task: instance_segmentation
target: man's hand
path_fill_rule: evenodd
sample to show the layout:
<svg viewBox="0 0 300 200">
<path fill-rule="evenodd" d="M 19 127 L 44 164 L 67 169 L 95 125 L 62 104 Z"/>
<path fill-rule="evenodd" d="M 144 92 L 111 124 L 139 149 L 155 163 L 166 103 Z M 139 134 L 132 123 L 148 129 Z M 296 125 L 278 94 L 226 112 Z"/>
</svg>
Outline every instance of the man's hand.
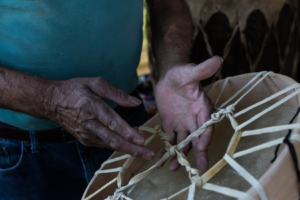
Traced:
<svg viewBox="0 0 300 200">
<path fill-rule="evenodd" d="M 212 104 L 210 100 L 205 94 L 201 86 L 200 81 L 210 77 L 217 71 L 222 62 L 221 57 L 214 57 L 198 65 L 192 64 L 179 64 L 169 70 L 164 77 L 164 78 L 157 83 L 155 90 L 156 99 L 164 131 L 171 135 L 171 144 L 174 145 L 179 143 L 185 139 L 189 134 L 197 130 L 205 122 L 210 119 L 210 116 L 213 110 Z M 208 164 L 207 149 L 211 141 L 213 132 L 213 126 L 210 126 L 200 137 L 193 140 L 194 151 L 196 159 L 196 165 L 201 175 L 208 169 Z M 176 157 L 174 157 L 170 164 L 170 170 L 177 170 L 180 166 Z M 185 155 L 191 150 L 191 143 L 181 150 Z"/>
<path fill-rule="evenodd" d="M 127 94 L 109 83 L 103 78 L 99 77 L 95 78 L 75 78 L 67 80 L 57 81 L 47 79 L 35 76 L 0 66 L 0 90 L 1 94 L 0 103 L 0 108 L 5 108 L 29 114 L 41 118 L 50 120 L 61 126 L 76 137 L 81 143 L 87 146 L 105 147 L 124 152 L 136 157 L 152 160 L 155 154 L 149 149 L 143 146 L 145 140 L 140 133 L 135 129 L 131 127 L 106 104 L 103 102 L 102 98 L 110 100 L 124 107 L 133 107 L 141 104 L 140 100 Z"/>
<path fill-rule="evenodd" d="M 53 84 L 51 88 L 51 95 L 45 98 L 49 118 L 53 121 L 61 126 L 76 137 L 80 142 L 86 146 L 105 147 L 124 152 L 136 157 L 143 158 L 149 160 L 153 159 L 154 155 L 152 151 L 142 145 L 144 144 L 144 138 L 137 130 L 131 127 L 116 113 L 105 103 L 103 102 L 102 98 L 110 100 L 124 107 L 133 107 L 138 105 L 142 102 L 138 99 L 129 95 L 123 91 L 115 87 L 105 80 L 104 78 L 99 77 L 97 78 L 76 78 L 64 81 L 58 81 Z"/>
</svg>

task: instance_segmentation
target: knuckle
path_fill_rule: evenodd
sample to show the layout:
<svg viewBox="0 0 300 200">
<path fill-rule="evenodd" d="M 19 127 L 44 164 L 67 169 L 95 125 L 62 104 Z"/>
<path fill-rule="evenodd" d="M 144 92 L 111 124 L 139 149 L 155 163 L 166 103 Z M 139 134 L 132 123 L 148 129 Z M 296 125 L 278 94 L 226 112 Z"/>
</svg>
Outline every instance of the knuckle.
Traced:
<svg viewBox="0 0 300 200">
<path fill-rule="evenodd" d="M 96 129 L 97 130 L 101 129 L 101 127 L 99 123 L 94 122 L 94 120 L 85 120 L 81 122 L 81 127 L 85 130 L 90 131 L 94 133 Z"/>
<path fill-rule="evenodd" d="M 110 137 L 108 137 L 107 142 L 108 145 L 109 143 L 109 146 L 117 151 L 120 151 L 121 147 L 121 145 L 119 139 L 116 138 L 112 136 Z"/>
<path fill-rule="evenodd" d="M 81 111 L 87 112 L 89 113 L 93 113 L 94 111 L 94 100 L 87 96 L 85 96 L 81 98 Z"/>
<path fill-rule="evenodd" d="M 78 135 L 78 139 L 80 143 L 84 145 L 84 146 L 91 147 L 93 142 L 93 136 L 89 134 L 82 132 L 81 131 Z"/>
<path fill-rule="evenodd" d="M 142 157 L 142 155 L 143 155 L 140 151 L 137 150 L 133 151 L 132 156 L 135 157 Z"/>
<path fill-rule="evenodd" d="M 124 138 L 128 141 L 133 141 L 134 137 L 134 135 L 130 133 L 126 133 L 124 136 Z"/>
<path fill-rule="evenodd" d="M 88 121 L 85 121 L 81 122 L 81 127 L 82 125 L 83 129 L 87 130 L 91 130 L 92 128 L 92 127 L 91 123 L 86 122 Z"/>
<path fill-rule="evenodd" d="M 127 98 L 127 94 L 122 90 L 118 88 L 116 90 L 116 94 L 118 98 L 122 99 L 126 99 Z"/>
<path fill-rule="evenodd" d="M 99 112 L 100 112 L 102 117 L 104 118 L 102 119 L 107 119 L 107 121 L 113 118 L 112 116 L 109 108 L 105 106 L 101 106 Z M 106 125 L 107 127 L 107 122 Z"/>
<path fill-rule="evenodd" d="M 117 120 L 115 120 L 111 118 L 110 117 L 107 121 L 107 126 L 110 130 L 114 130 L 115 131 L 117 129 L 118 125 L 116 121 Z"/>
<path fill-rule="evenodd" d="M 107 82 L 105 78 L 102 77 L 98 77 L 95 79 L 96 83 L 101 84 L 105 84 Z"/>
</svg>

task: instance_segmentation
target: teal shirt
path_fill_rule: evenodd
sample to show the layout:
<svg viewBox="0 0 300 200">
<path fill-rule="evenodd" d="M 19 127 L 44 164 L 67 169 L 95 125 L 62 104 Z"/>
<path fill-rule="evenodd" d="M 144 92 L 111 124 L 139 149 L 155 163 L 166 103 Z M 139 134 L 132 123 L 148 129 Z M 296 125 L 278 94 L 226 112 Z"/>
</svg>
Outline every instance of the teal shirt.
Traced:
<svg viewBox="0 0 300 200">
<path fill-rule="evenodd" d="M 99 76 L 103 77 L 115 86 L 129 93 L 133 91 L 136 86 L 138 81 L 136 71 L 139 62 L 142 42 L 143 6 L 143 0 L 39 0 L 0 0 L 0 65 L 34 75 L 43 77 L 54 80 L 63 80 L 75 77 L 95 77 Z M 54 128 L 59 126 L 47 120 L 37 118 L 26 114 L 4 109 L 0 109 L 0 121 L 21 128 L 28 130 L 44 130 Z M 106 101 L 113 108 L 117 105 L 108 101 Z"/>
</svg>

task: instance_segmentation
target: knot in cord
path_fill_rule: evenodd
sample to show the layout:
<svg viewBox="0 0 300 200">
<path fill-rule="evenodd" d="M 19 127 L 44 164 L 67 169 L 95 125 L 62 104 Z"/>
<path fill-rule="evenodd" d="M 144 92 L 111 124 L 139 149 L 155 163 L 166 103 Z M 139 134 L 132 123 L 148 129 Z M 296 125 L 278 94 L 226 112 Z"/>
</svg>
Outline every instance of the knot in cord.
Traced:
<svg viewBox="0 0 300 200">
<path fill-rule="evenodd" d="M 195 182 L 196 185 L 196 189 L 199 190 L 202 188 L 202 181 L 200 176 L 196 176 L 192 177 L 192 182 Z"/>
<path fill-rule="evenodd" d="M 213 122 L 217 122 L 221 121 L 224 117 L 224 115 L 223 115 L 218 112 L 216 113 L 211 114 L 211 119 Z"/>
<path fill-rule="evenodd" d="M 171 146 L 169 149 L 169 152 L 171 156 L 175 156 L 176 154 L 176 150 L 175 152 L 177 145 L 173 145 L 175 146 Z"/>
<path fill-rule="evenodd" d="M 113 196 L 109 196 L 104 200 L 113 200 L 117 199 L 115 200 L 124 199 L 123 197 L 122 199 L 122 195 L 124 195 L 123 192 L 117 192 L 116 190 Z"/>
<path fill-rule="evenodd" d="M 191 168 L 189 172 L 190 179 L 192 183 L 195 183 L 196 185 L 197 190 L 201 189 L 202 187 L 202 181 L 200 175 L 199 177 L 199 173 L 197 169 L 195 169 Z"/>
<path fill-rule="evenodd" d="M 162 130 L 160 125 L 156 125 L 154 128 L 153 132 L 156 133 L 163 131 Z"/>
<path fill-rule="evenodd" d="M 233 103 L 232 105 L 227 106 L 225 110 L 226 114 L 230 114 L 233 115 L 235 110 Z"/>
<path fill-rule="evenodd" d="M 228 106 L 224 109 L 218 109 L 218 112 L 212 114 L 211 117 L 212 121 L 217 122 L 221 121 L 224 117 L 224 116 L 229 117 L 229 115 L 233 115 L 235 110 L 234 105 L 230 105 Z"/>
</svg>

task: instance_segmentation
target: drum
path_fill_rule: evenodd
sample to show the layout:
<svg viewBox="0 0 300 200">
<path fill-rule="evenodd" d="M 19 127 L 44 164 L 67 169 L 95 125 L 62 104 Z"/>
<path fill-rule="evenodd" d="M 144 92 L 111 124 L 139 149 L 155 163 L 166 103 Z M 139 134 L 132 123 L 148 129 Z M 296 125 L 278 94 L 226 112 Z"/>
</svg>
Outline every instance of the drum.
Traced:
<svg viewBox="0 0 300 200">
<path fill-rule="evenodd" d="M 270 71 L 286 75 L 300 82 L 300 75 L 298 70 L 299 64 L 299 15 L 297 10 L 298 4 L 298 0 L 262 0 L 258 1 L 244 0 L 186 0 L 190 8 L 195 28 L 194 33 L 193 47 L 191 57 L 191 62 L 195 63 L 199 63 L 215 55 L 223 56 L 224 62 L 221 68 L 213 77 L 202 82 L 203 86 L 218 80 L 228 77 L 251 72 Z M 148 54 L 149 52 L 149 63 L 154 83 L 158 80 L 154 57 L 152 56 L 151 41 L 151 28 L 148 22 L 147 29 L 147 35 L 149 43 Z"/>
<path fill-rule="evenodd" d="M 296 165 L 300 159 L 300 118 L 298 117 L 300 101 L 300 84 L 288 77 L 270 72 L 259 72 L 246 74 L 220 80 L 206 87 L 205 91 L 214 103 L 215 111 L 206 123 L 184 141 L 176 146 L 171 146 L 168 142 L 170 137 L 161 129 L 159 114 L 140 127 L 140 131 L 146 139 L 145 145 L 154 151 L 157 156 L 162 149 L 166 149 L 167 153 L 157 162 L 134 158 L 120 152 L 115 152 L 101 167 L 95 174 L 88 186 L 82 198 L 84 200 L 128 200 L 132 199 L 141 200 L 165 199 L 169 200 L 176 199 L 227 199 L 238 198 L 242 199 L 283 200 L 295 200 L 299 195 L 299 186 L 297 176 L 298 170 Z M 186 157 L 181 153 L 180 149 L 190 142 L 193 137 L 197 137 L 203 133 L 207 126 L 212 124 L 216 125 L 212 143 L 209 148 L 209 170 L 201 176 L 196 169 L 193 151 Z M 170 171 L 167 164 L 157 170 L 156 165 L 176 155 L 182 167 L 174 172 Z M 279 149 L 280 154 L 273 164 L 271 162 L 277 145 L 284 142 L 289 145 L 281 145 Z"/>
</svg>

